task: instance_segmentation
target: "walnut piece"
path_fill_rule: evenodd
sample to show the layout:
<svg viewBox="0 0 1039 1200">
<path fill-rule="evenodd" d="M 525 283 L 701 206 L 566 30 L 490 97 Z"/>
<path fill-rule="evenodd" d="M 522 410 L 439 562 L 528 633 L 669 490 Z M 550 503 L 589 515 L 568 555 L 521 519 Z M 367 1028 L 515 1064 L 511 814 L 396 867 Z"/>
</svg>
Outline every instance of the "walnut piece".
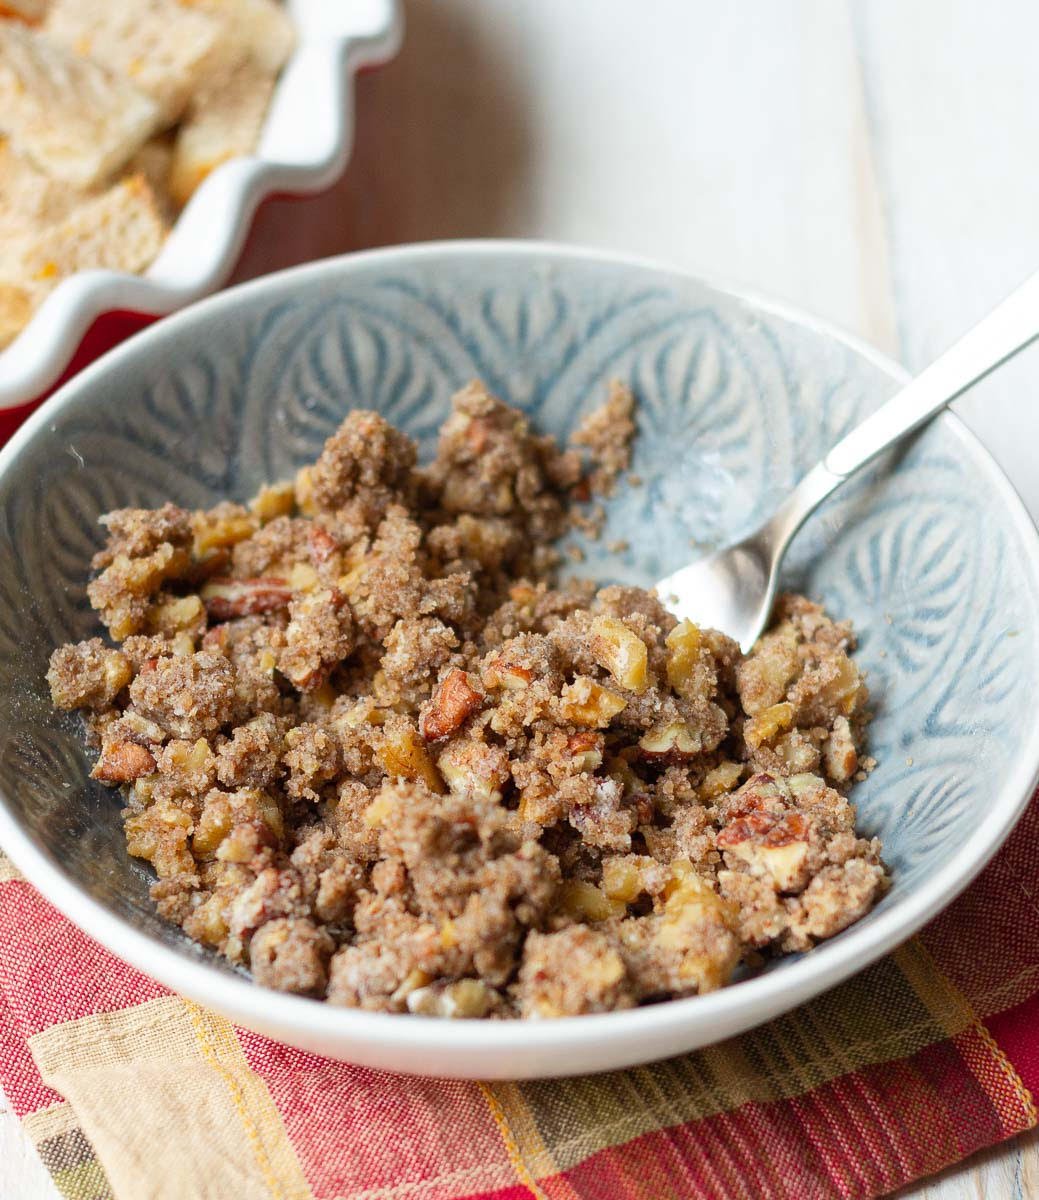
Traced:
<svg viewBox="0 0 1039 1200">
<path fill-rule="evenodd" d="M 745 723 L 744 736 L 749 746 L 755 749 L 774 737 L 782 730 L 789 728 L 794 718 L 794 708 L 790 702 L 780 702 L 760 711 Z"/>
<path fill-rule="evenodd" d="M 648 666 L 648 652 L 645 643 L 618 618 L 606 615 L 598 615 L 591 622 L 591 653 L 596 662 L 610 673 L 619 685 L 637 694 L 643 693 L 649 685 Z"/>
<path fill-rule="evenodd" d="M 577 676 L 572 683 L 564 685 L 561 694 L 560 711 L 565 720 L 594 728 L 602 728 L 626 708 L 627 702 L 623 697 L 600 684 L 588 676 Z"/>
<path fill-rule="evenodd" d="M 120 784 L 127 783 L 154 772 L 156 765 L 155 758 L 147 748 L 136 743 L 124 741 L 107 744 L 103 747 L 102 753 L 91 773 L 91 777 L 105 783 Z"/>
</svg>

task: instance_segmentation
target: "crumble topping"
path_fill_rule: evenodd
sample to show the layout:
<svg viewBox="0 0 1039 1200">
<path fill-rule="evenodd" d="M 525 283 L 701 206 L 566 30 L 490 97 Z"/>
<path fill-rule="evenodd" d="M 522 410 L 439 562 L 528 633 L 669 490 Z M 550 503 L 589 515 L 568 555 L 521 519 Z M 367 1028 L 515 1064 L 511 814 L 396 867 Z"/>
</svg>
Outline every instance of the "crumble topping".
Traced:
<svg viewBox="0 0 1039 1200">
<path fill-rule="evenodd" d="M 866 686 L 852 656 L 853 630 L 801 596 L 782 597 L 770 628 L 748 656 L 725 634 L 674 619 L 651 591 L 556 580 L 557 549 L 579 503 L 612 488 L 629 462 L 635 402 L 619 383 L 564 450 L 531 429 L 527 418 L 474 383 L 455 396 L 433 463 L 419 467 L 413 443 L 374 412 L 351 412 L 315 462 L 290 483 L 267 486 L 248 506 L 227 502 L 194 514 L 175 506 L 110 513 L 89 596 L 114 645 L 98 637 L 54 651 L 48 677 L 56 706 L 83 709 L 98 781 L 124 790 L 127 848 L 154 868 L 153 899 L 164 917 L 250 971 L 257 983 L 351 1007 L 452 1017 L 547 1017 L 618 1009 L 719 988 L 760 955 L 805 950 L 864 915 L 887 882 L 877 840 L 858 836 L 848 791 L 865 769 Z"/>
</svg>

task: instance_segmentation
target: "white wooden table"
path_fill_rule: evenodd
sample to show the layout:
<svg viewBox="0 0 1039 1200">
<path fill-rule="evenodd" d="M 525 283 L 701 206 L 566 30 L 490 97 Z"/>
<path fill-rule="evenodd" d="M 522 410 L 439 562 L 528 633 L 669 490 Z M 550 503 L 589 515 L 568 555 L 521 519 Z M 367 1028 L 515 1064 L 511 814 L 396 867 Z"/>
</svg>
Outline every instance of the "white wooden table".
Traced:
<svg viewBox="0 0 1039 1200">
<path fill-rule="evenodd" d="M 396 63 L 360 81 L 358 137 L 353 164 L 342 185 L 319 201 L 279 203 L 263 214 L 241 273 L 352 247 L 448 236 L 538 236 L 614 247 L 645 254 L 793 302 L 866 338 L 913 368 L 920 368 L 1039 264 L 1039 173 L 1033 166 L 1039 131 L 1034 64 L 1039 8 L 1025 0 L 771 0 L 766 4 L 740 0 L 566 0 L 413 0 L 405 49 Z M 959 403 L 958 409 L 1007 470 L 1035 515 L 1039 513 L 1039 473 L 1032 469 L 1039 426 L 1039 350 L 1031 351 Z M 973 1196 L 995 1199 L 1039 1196 L 1039 1140 L 1028 1136 L 902 1194 L 936 1200 Z M 0 1198 L 35 1200 L 56 1196 L 10 1118 L 0 1115 Z"/>
</svg>

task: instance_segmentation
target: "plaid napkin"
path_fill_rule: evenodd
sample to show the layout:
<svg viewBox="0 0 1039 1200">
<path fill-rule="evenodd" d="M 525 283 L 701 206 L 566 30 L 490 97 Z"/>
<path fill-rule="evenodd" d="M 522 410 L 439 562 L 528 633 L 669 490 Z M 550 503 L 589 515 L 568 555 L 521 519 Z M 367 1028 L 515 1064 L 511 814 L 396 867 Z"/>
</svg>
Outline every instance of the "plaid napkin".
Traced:
<svg viewBox="0 0 1039 1200">
<path fill-rule="evenodd" d="M 511 1084 L 425 1080 L 389 1075 L 300 1052 L 234 1026 L 130 969 L 73 927 L 0 857 L 0 1082 L 61 1193 L 72 1200 L 272 1198 L 276 1200 L 716 1200 L 816 1200 L 879 1195 L 1037 1124 L 1032 1093 L 1039 1081 L 1039 794 L 1006 846 L 973 886 L 922 933 L 858 977 L 767 1026 L 703 1051 L 648 1067 L 577 1079 Z"/>
</svg>

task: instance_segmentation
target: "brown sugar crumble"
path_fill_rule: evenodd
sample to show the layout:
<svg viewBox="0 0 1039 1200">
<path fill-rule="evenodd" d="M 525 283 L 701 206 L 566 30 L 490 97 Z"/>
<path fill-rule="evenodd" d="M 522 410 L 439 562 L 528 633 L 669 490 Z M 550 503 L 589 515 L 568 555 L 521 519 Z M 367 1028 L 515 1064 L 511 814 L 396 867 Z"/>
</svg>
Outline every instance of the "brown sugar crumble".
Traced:
<svg viewBox="0 0 1039 1200">
<path fill-rule="evenodd" d="M 853 631 L 801 596 L 783 597 L 771 628 L 746 657 L 728 636 L 672 617 L 653 594 L 638 588 L 555 582 L 556 542 L 568 529 L 573 502 L 610 488 L 627 464 L 634 427 L 631 394 L 619 386 L 575 438 L 587 460 L 531 430 L 526 418 L 473 384 L 456 395 L 432 464 L 418 467 L 414 443 L 373 412 L 354 411 L 294 482 L 267 487 L 247 506 L 226 502 L 202 513 L 176 507 L 110 512 L 89 595 L 114 645 L 98 637 L 54 651 L 48 676 L 55 705 L 84 711 L 98 781 L 124 790 L 127 849 L 153 866 L 158 912 L 268 986 L 351 1007 L 452 1017 L 547 1017 L 614 1010 L 715 989 L 764 955 L 807 949 L 866 914 L 886 881 L 878 840 L 858 837 L 848 790 L 871 764 L 862 751 L 868 690 L 852 657 Z"/>
<path fill-rule="evenodd" d="M 587 480 L 590 495 L 610 497 L 614 492 L 618 478 L 630 466 L 632 442 L 636 433 L 634 396 L 628 387 L 618 381 L 613 381 L 610 386 L 607 400 L 602 406 L 593 410 L 581 421 L 569 440 L 572 446 L 588 448 L 594 464 Z"/>
</svg>

